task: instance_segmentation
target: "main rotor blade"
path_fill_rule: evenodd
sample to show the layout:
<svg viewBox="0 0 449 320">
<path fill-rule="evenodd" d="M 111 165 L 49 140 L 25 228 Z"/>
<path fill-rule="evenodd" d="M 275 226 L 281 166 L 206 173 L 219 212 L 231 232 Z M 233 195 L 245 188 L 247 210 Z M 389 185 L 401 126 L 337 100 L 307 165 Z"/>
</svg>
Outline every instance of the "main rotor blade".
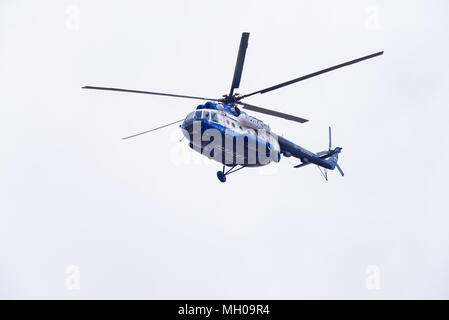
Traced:
<svg viewBox="0 0 449 320">
<path fill-rule="evenodd" d="M 184 119 L 183 119 L 176 121 L 159 127 L 149 130 L 142 132 L 129 136 L 122 138 L 122 140 L 124 140 L 141 135 L 147 133 L 160 129 L 164 128 L 171 125 L 178 123 L 182 121 L 184 121 Z"/>
<path fill-rule="evenodd" d="M 236 102 L 241 105 L 242 105 L 244 109 L 252 110 L 253 111 L 266 114 L 277 117 L 301 123 L 305 123 L 309 120 L 302 118 L 288 114 L 264 108 L 259 107 L 245 103 L 240 102 Z"/>
<path fill-rule="evenodd" d="M 230 94 L 228 95 L 232 96 L 235 88 L 239 88 L 242 73 L 245 57 L 248 44 L 249 34 L 250 33 L 244 32 L 241 37 L 240 45 L 236 62 L 232 84 L 230 92 Z"/>
<path fill-rule="evenodd" d="M 219 101 L 218 99 L 206 98 L 202 97 L 190 96 L 174 94 L 163 93 L 157 92 L 153 92 L 137 90 L 122 89 L 116 88 L 99 87 L 89 86 L 84 86 L 81 88 L 86 89 L 104 90 L 111 91 L 127 92 L 134 93 L 147 94 L 165 96 L 194 99 L 203 100 L 215 101 Z"/>
<path fill-rule="evenodd" d="M 366 60 L 372 58 L 382 55 L 384 52 L 383 51 L 373 54 L 360 58 L 347 62 L 322 70 L 285 82 L 248 94 L 239 97 L 239 100 L 259 93 L 263 94 L 283 87 L 290 85 L 294 83 L 308 79 L 334 70 L 347 66 Z"/>
</svg>

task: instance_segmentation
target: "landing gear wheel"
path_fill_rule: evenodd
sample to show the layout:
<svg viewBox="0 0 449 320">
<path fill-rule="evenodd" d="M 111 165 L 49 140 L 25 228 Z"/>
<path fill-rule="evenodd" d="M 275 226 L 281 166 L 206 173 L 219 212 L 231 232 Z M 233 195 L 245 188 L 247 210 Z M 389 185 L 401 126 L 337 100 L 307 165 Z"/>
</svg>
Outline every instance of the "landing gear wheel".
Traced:
<svg viewBox="0 0 449 320">
<path fill-rule="evenodd" d="M 226 176 L 222 171 L 218 171 L 217 173 L 217 177 L 222 183 L 226 182 Z"/>
</svg>

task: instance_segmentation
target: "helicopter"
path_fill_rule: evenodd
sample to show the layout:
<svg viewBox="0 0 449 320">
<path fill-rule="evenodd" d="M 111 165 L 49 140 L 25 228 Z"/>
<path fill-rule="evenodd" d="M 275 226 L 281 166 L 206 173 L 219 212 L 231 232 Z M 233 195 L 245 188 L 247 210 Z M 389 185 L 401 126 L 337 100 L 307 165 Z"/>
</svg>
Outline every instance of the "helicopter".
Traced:
<svg viewBox="0 0 449 320">
<path fill-rule="evenodd" d="M 344 173 L 338 163 L 338 156 L 341 152 L 341 147 L 332 148 L 331 126 L 329 129 L 329 144 L 327 150 L 314 153 L 300 146 L 273 132 L 268 124 L 246 113 L 243 109 L 260 113 L 300 123 L 306 123 L 307 119 L 292 115 L 242 102 L 242 100 L 257 94 L 264 94 L 301 81 L 347 66 L 382 55 L 383 51 L 372 54 L 340 64 L 247 94 L 241 95 L 233 91 L 239 88 L 248 44 L 249 32 L 243 32 L 241 38 L 230 91 L 219 98 L 209 98 L 185 95 L 156 92 L 93 86 L 83 86 L 82 89 L 89 89 L 155 95 L 187 99 L 206 100 L 207 102 L 199 105 L 183 119 L 149 130 L 121 138 L 125 140 L 161 129 L 182 122 L 179 126 L 189 143 L 189 147 L 207 157 L 217 161 L 223 165 L 223 169 L 217 172 L 218 181 L 225 183 L 228 175 L 244 168 L 264 166 L 281 160 L 281 155 L 286 158 L 293 157 L 302 161 L 293 168 L 300 168 L 312 164 L 318 167 L 326 181 L 328 180 L 327 170 L 337 169 L 343 177 Z"/>
</svg>

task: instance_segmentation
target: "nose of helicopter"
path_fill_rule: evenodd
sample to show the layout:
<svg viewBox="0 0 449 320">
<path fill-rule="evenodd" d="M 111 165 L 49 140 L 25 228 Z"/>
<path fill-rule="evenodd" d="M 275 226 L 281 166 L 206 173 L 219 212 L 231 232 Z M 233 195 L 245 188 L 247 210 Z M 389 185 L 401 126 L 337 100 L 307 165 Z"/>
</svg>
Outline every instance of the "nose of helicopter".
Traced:
<svg viewBox="0 0 449 320">
<path fill-rule="evenodd" d="M 181 129 L 183 133 L 186 138 L 190 139 L 190 135 L 192 134 L 193 128 L 193 118 L 192 114 L 188 114 L 180 126 Z"/>
<path fill-rule="evenodd" d="M 188 115 L 184 120 L 180 126 L 182 130 L 183 129 L 189 131 L 190 128 L 190 131 L 193 125 L 193 119 L 188 117 Z"/>
</svg>

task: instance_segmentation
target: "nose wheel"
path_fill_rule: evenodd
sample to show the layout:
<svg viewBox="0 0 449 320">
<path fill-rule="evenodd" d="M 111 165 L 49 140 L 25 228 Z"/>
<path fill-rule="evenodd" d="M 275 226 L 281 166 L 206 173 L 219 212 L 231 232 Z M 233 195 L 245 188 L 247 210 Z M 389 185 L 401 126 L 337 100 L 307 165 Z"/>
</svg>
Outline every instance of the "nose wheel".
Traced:
<svg viewBox="0 0 449 320">
<path fill-rule="evenodd" d="M 219 180 L 219 181 L 223 183 L 226 182 L 226 176 L 239 170 L 243 169 L 246 166 L 241 166 L 240 168 L 234 169 L 237 165 L 233 165 L 226 173 L 225 170 L 225 166 L 223 166 L 223 170 L 217 172 L 217 177 Z"/>
<path fill-rule="evenodd" d="M 219 180 L 219 181 L 223 183 L 226 182 L 226 176 L 223 171 L 218 171 L 217 173 L 217 177 Z"/>
</svg>

